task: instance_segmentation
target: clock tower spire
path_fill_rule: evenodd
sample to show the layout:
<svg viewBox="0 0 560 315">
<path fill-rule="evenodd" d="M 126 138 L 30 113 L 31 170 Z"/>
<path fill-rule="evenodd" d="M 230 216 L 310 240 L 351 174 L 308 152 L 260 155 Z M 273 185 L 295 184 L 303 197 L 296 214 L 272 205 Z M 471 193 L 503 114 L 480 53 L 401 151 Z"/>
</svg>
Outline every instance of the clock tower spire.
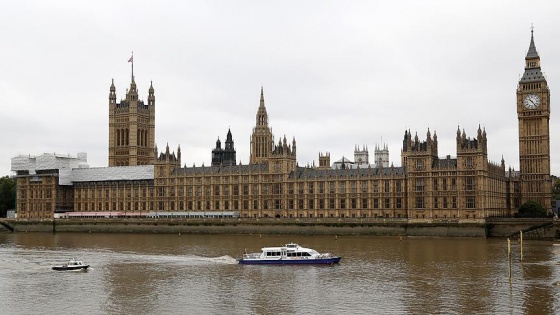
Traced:
<svg viewBox="0 0 560 315">
<path fill-rule="evenodd" d="M 541 71 L 540 58 L 534 42 L 533 27 L 531 27 L 531 38 L 529 48 L 525 60 L 525 70 L 517 88 L 517 105 L 519 136 L 519 150 L 521 185 L 521 197 L 522 203 L 532 200 L 537 201 L 550 211 L 551 207 L 550 147 L 549 121 L 550 117 L 550 93 L 546 79 Z"/>
</svg>

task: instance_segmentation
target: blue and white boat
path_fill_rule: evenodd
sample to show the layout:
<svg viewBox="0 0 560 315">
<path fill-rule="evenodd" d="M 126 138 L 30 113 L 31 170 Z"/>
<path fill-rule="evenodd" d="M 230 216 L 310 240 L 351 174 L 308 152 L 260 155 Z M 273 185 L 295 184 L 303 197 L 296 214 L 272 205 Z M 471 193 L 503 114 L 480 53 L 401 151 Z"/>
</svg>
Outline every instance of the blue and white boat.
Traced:
<svg viewBox="0 0 560 315">
<path fill-rule="evenodd" d="M 329 253 L 320 253 L 313 249 L 302 247 L 294 243 L 289 243 L 284 246 L 276 247 L 264 247 L 260 253 L 245 253 L 239 261 L 240 264 L 322 264 L 338 264 L 343 257 L 333 255 Z"/>
</svg>

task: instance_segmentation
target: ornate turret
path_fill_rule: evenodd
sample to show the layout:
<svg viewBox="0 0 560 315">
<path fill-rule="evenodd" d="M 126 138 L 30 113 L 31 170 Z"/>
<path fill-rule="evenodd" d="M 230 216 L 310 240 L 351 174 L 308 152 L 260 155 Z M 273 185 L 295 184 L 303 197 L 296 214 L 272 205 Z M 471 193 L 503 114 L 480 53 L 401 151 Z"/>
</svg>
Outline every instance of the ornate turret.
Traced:
<svg viewBox="0 0 560 315">
<path fill-rule="evenodd" d="M 111 83 L 109 98 L 109 155 L 108 162 L 109 166 L 128 166 L 154 164 L 156 155 L 154 151 L 155 143 L 155 97 L 152 82 L 148 91 L 148 105 L 139 99 L 132 65 L 131 81 L 129 89 L 126 92 L 126 98 L 117 103 L 116 100 L 116 90 L 113 79 Z M 132 56 L 128 61 L 133 62 Z"/>
<path fill-rule="evenodd" d="M 150 81 L 150 85 L 148 93 L 148 105 L 150 106 L 154 106 L 155 104 L 155 98 L 153 85 L 152 81 Z"/>
<path fill-rule="evenodd" d="M 263 87 L 261 87 L 260 101 L 258 110 L 256 116 L 256 126 L 268 126 L 268 117 L 265 105 Z"/>
<path fill-rule="evenodd" d="M 485 154 L 487 153 L 487 143 L 486 132 L 481 129 L 480 124 L 477 131 L 477 137 L 472 139 L 466 136 L 465 129 L 461 134 L 458 129 L 457 136 L 457 152 L 465 152 L 469 151 L 478 152 Z"/>
<path fill-rule="evenodd" d="M 131 101 L 137 101 L 138 99 L 138 93 L 137 86 L 135 82 L 134 76 L 132 73 L 130 87 L 127 91 L 126 98 L 126 100 Z"/>
<path fill-rule="evenodd" d="M 236 165 L 236 151 L 234 145 L 233 137 L 230 129 L 229 128 L 226 136 L 225 147 L 223 150 L 221 146 L 221 142 L 218 137 L 218 139 L 216 142 L 216 148 L 212 150 L 212 166 L 229 165 Z"/>
<path fill-rule="evenodd" d="M 225 149 L 228 150 L 228 149 L 230 150 L 234 149 L 234 143 L 232 138 L 232 134 L 230 129 L 228 129 L 228 132 L 226 136 Z"/>
<path fill-rule="evenodd" d="M 256 117 L 256 124 L 253 130 L 253 133 L 251 137 L 251 146 L 250 163 L 255 164 L 268 163 L 273 149 L 273 137 L 271 129 L 268 126 L 268 117 L 265 105 L 263 88 L 261 86 L 260 102 Z"/>
<path fill-rule="evenodd" d="M 113 78 L 111 84 L 110 88 L 109 101 L 110 105 L 115 105 L 116 103 L 116 89 L 114 84 L 114 80 Z"/>
<path fill-rule="evenodd" d="M 405 132 L 403 143 L 403 148 L 401 152 L 402 165 L 405 167 L 411 163 L 410 159 L 413 158 L 414 168 L 416 170 L 422 170 L 432 165 L 433 161 L 438 160 L 438 145 L 437 136 L 432 137 L 428 128 L 425 141 L 420 141 L 417 132 L 415 135 L 414 140 L 412 140 L 410 130 Z"/>
<path fill-rule="evenodd" d="M 171 152 L 168 144 L 167 143 L 165 152 L 161 152 L 157 159 L 158 162 L 163 162 L 171 164 L 178 166 L 180 166 L 181 162 L 181 158 L 180 147 L 178 145 L 177 154 L 175 152 Z"/>
<path fill-rule="evenodd" d="M 330 169 L 330 154 L 331 153 L 327 152 L 324 154 L 320 152 L 319 155 L 319 169 Z"/>
</svg>

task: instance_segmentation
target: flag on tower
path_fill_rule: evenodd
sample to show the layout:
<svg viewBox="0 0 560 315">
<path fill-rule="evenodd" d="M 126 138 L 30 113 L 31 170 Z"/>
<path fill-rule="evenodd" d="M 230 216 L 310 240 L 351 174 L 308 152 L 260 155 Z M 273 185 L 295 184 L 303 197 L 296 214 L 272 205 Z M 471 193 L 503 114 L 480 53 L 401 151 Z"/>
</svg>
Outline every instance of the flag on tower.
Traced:
<svg viewBox="0 0 560 315">
<path fill-rule="evenodd" d="M 129 62 L 133 62 L 133 56 L 131 56 L 128 61 Z"/>
</svg>

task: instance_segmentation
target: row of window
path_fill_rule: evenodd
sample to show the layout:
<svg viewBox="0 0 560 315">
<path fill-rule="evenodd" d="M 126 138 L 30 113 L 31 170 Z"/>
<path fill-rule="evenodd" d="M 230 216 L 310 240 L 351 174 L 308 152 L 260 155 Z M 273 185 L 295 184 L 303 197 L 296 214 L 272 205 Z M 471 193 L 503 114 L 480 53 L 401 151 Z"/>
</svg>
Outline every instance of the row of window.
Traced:
<svg viewBox="0 0 560 315">
<path fill-rule="evenodd" d="M 117 129 L 115 135 L 115 140 L 116 146 L 128 146 L 129 144 L 129 138 L 130 134 L 129 129 Z M 136 145 L 144 147 L 148 146 L 149 134 L 149 130 L 137 129 L 137 141 Z"/>
<path fill-rule="evenodd" d="M 284 209 L 284 205 L 283 200 L 279 199 L 260 200 L 208 201 L 170 201 L 167 208 L 166 203 L 162 201 L 140 202 L 101 202 L 97 203 L 79 202 L 76 206 L 76 211 L 148 211 L 156 210 L 160 211 L 197 210 L 239 210 L 241 205 L 243 210 L 256 209 L 270 210 L 271 209 L 280 210 Z M 370 200 L 366 198 L 360 199 L 354 198 L 348 199 L 341 199 L 332 198 L 328 199 L 310 200 L 299 199 L 295 200 L 291 199 L 287 201 L 287 210 L 312 210 L 316 208 L 320 210 L 369 209 L 403 209 L 404 205 L 403 198 L 385 198 L 381 199 L 377 198 Z M 457 209 L 457 197 L 435 197 L 432 204 L 434 209 Z M 474 209 L 476 206 L 476 198 L 473 196 L 466 196 L 464 200 L 467 209 Z M 419 196 L 415 198 L 415 209 L 426 209 L 425 197 Z"/>
<path fill-rule="evenodd" d="M 433 187 L 433 191 L 439 191 L 440 189 L 443 191 L 457 191 L 457 182 L 456 178 L 451 178 L 450 183 L 447 178 L 441 178 L 441 182 L 438 178 L 432 178 Z M 468 191 L 475 191 L 475 178 L 470 176 L 464 178 L 464 183 L 463 190 Z M 426 179 L 418 178 L 414 180 L 414 191 L 421 192 L 425 191 L 425 181 L 429 181 Z"/>
</svg>

